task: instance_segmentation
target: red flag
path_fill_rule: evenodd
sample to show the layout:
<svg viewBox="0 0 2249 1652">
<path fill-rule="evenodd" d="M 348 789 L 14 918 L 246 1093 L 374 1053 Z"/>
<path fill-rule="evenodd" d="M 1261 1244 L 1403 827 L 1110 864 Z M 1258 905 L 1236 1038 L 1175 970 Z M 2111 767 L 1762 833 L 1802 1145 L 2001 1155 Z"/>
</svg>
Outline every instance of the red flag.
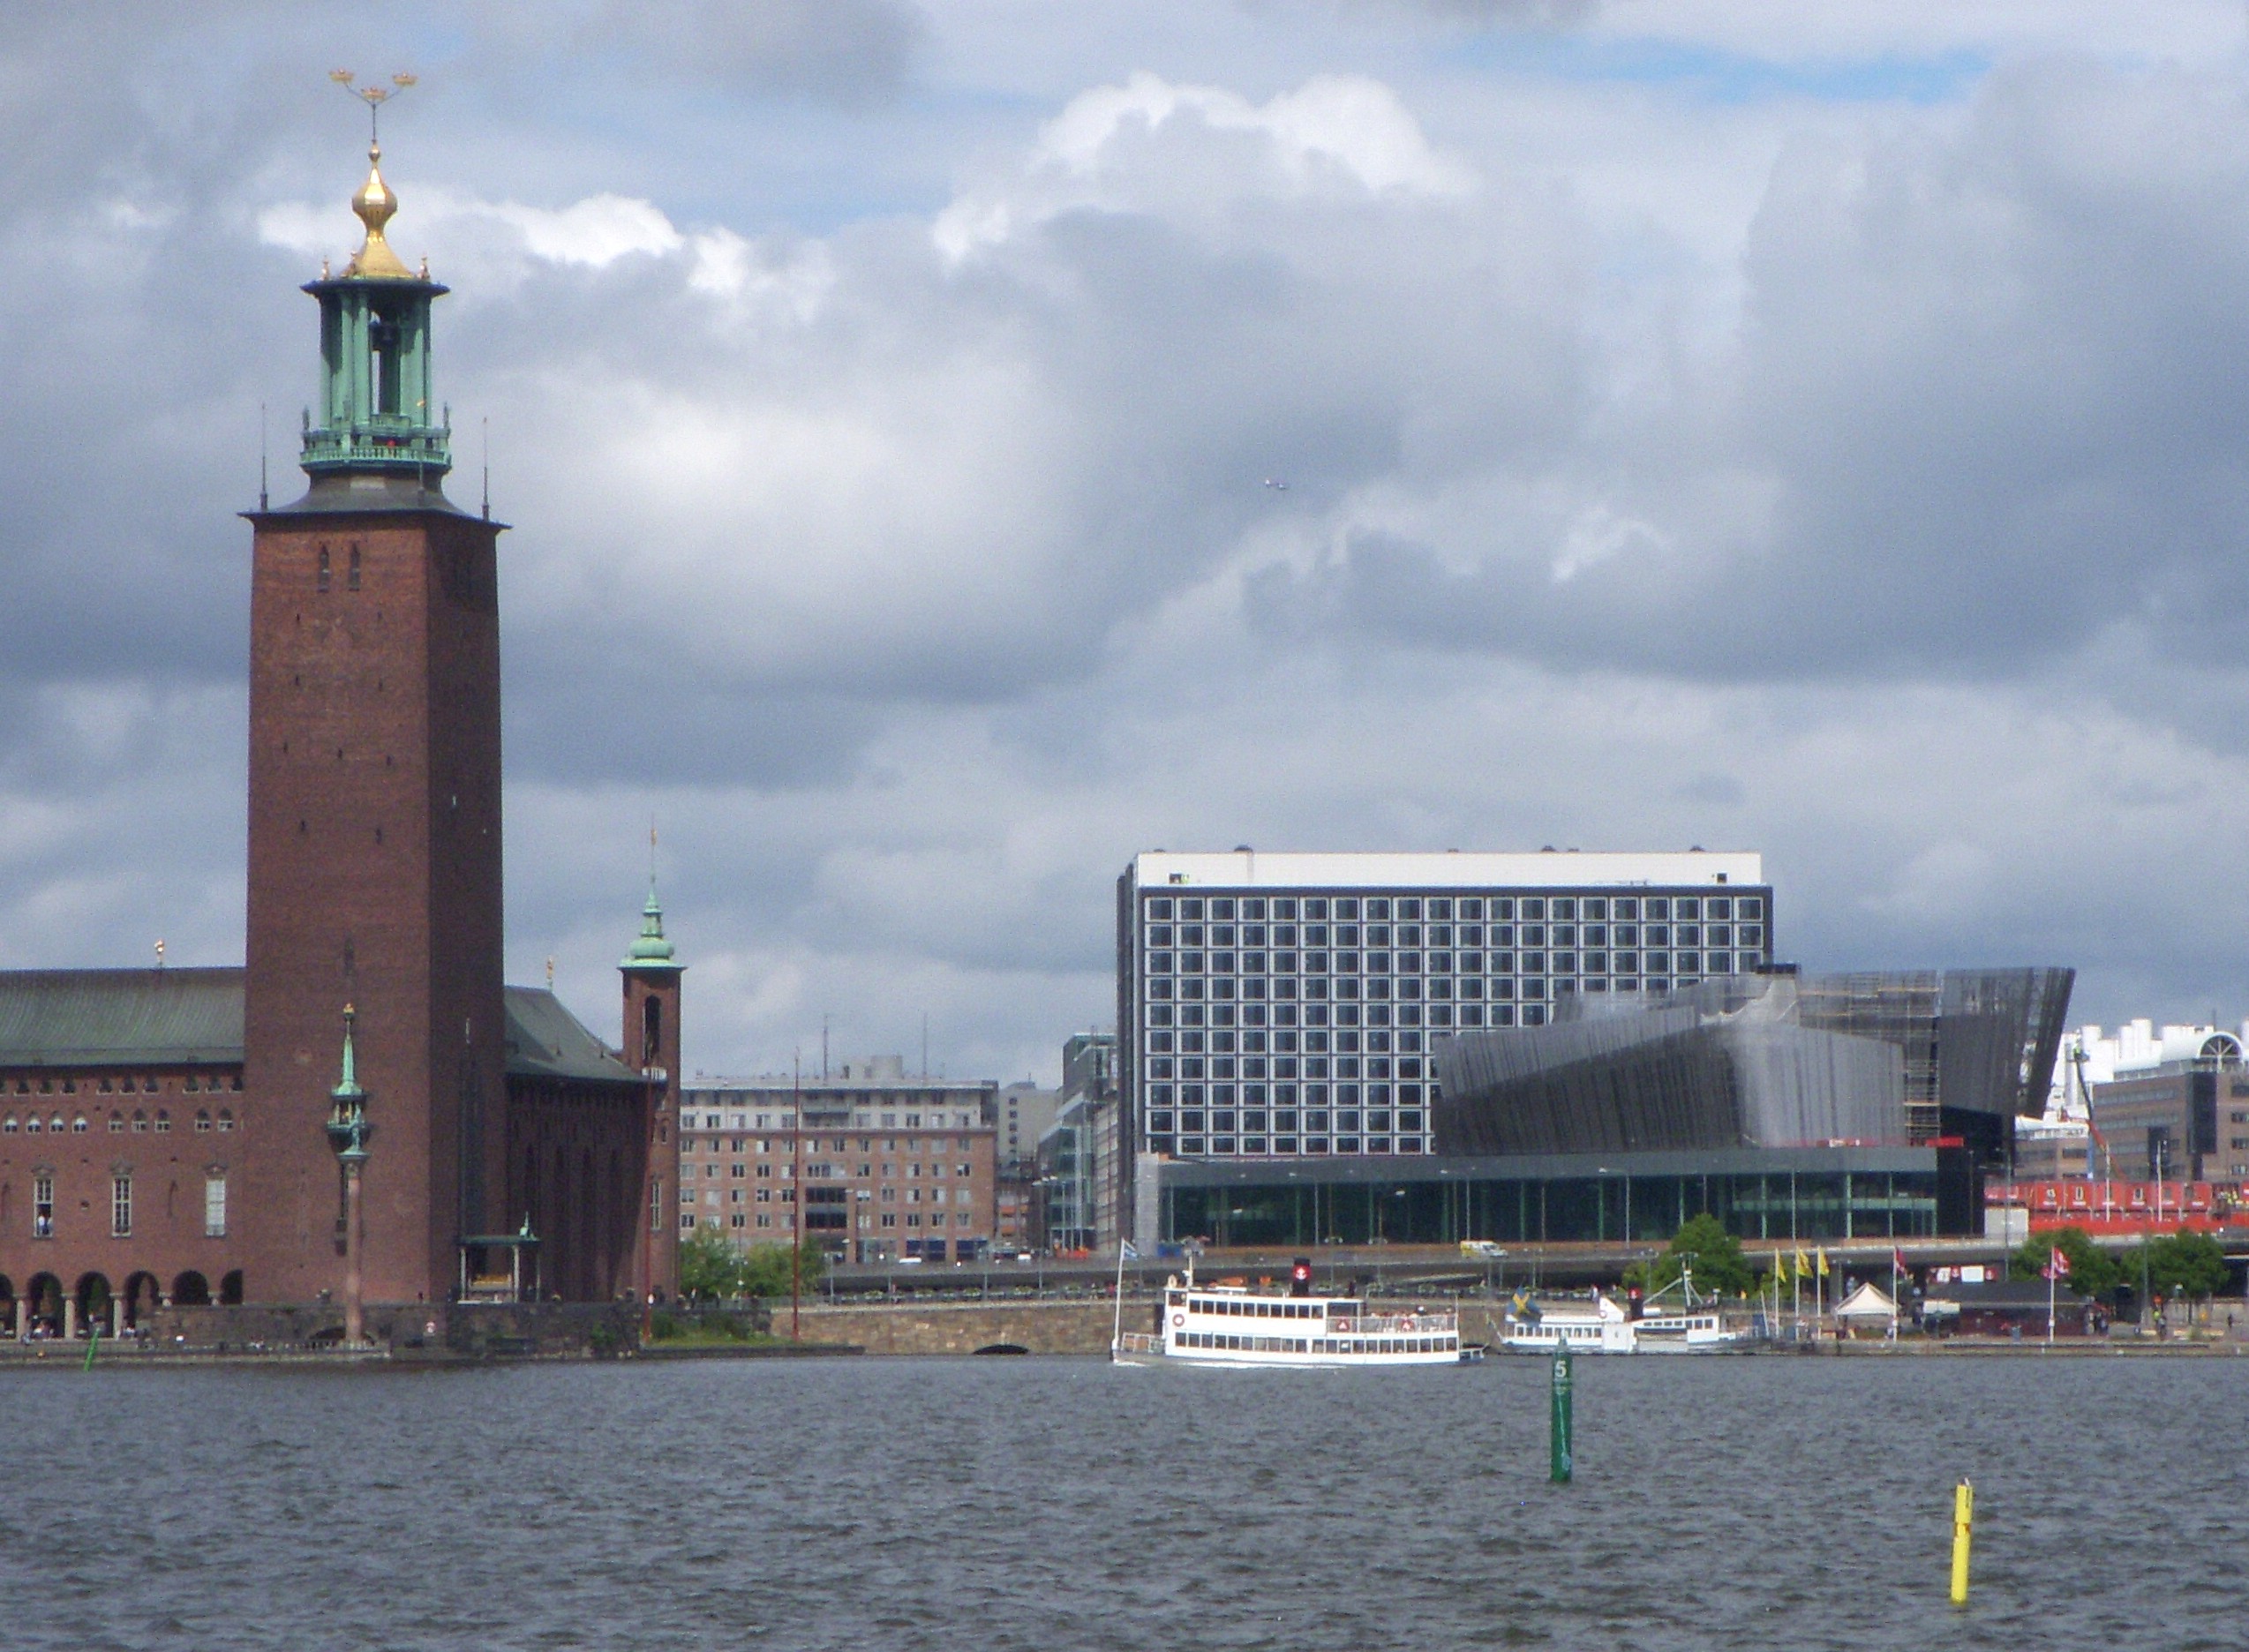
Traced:
<svg viewBox="0 0 2249 1652">
<path fill-rule="evenodd" d="M 1902 1274 L 1909 1271 L 1901 1250 L 1893 1246 L 1893 1273 Z"/>
<path fill-rule="evenodd" d="M 2050 1264 L 2044 1273 L 2050 1280 L 2058 1281 L 2068 1277 L 2070 1267 L 2066 1254 L 2057 1247 L 2050 1249 Z"/>
</svg>

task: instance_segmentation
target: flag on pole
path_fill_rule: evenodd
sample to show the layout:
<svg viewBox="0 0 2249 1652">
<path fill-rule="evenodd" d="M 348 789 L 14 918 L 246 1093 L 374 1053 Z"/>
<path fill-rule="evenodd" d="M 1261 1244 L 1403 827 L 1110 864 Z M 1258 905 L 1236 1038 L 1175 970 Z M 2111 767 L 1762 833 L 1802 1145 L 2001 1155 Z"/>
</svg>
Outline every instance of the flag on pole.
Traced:
<svg viewBox="0 0 2249 1652">
<path fill-rule="evenodd" d="M 1829 1266 L 1824 1247 L 1818 1247 L 1816 1251 L 1816 1271 L 1819 1277 L 1824 1279 L 1829 1275 Z"/>
<path fill-rule="evenodd" d="M 1799 1278 L 1808 1276 L 1811 1271 L 1811 1264 L 1805 1252 L 1799 1246 L 1794 1252 L 1794 1270 Z"/>
<path fill-rule="evenodd" d="M 1906 1260 L 1903 1257 L 1901 1249 L 1893 1246 L 1893 1274 L 1902 1275 L 1909 1272 Z"/>
<path fill-rule="evenodd" d="M 2070 1271 L 2070 1265 L 2066 1253 L 2058 1247 L 2050 1248 L 2049 1266 L 2043 1271 L 2049 1280 L 2057 1281 L 2066 1278 Z"/>
<path fill-rule="evenodd" d="M 1787 1283 L 1790 1278 L 1786 1258 L 1784 1253 L 1776 1250 L 1773 1258 L 1774 1265 L 1773 1270 L 1776 1281 L 1782 1284 Z"/>
</svg>

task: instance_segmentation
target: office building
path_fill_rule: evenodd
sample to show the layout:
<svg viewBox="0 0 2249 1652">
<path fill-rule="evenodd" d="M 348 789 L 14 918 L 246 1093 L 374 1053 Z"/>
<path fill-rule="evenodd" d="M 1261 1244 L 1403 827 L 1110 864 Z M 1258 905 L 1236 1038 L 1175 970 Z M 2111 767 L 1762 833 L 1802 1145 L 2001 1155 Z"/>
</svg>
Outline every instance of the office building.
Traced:
<svg viewBox="0 0 2249 1652">
<path fill-rule="evenodd" d="M 1118 1098 L 1115 1080 L 1117 1040 L 1111 1033 L 1090 1032 L 1073 1035 L 1063 1048 L 1063 1085 L 1054 1123 L 1042 1134 L 1038 1145 L 1034 1239 L 1039 1247 L 1060 1253 L 1087 1252 L 1116 1243 L 1121 1152 Z"/>
<path fill-rule="evenodd" d="M 682 1092 L 678 1230 L 711 1228 L 740 1243 L 790 1243 L 800 1232 L 819 1241 L 834 1258 L 853 1262 L 977 1260 L 990 1253 L 997 1233 L 995 1083 L 908 1076 L 897 1055 L 844 1063 L 828 1075 L 694 1079 Z"/>
<path fill-rule="evenodd" d="M 1119 1087 L 1133 1156 L 1213 1160 L 1422 1155 L 1433 1150 L 1433 1045 L 1460 1030 L 1543 1025 L 1557 1005 L 1579 996 L 1663 996 L 1682 986 L 1752 971 L 1772 958 L 1773 897 L 1756 853 L 1261 853 L 1245 849 L 1228 853 L 1141 853 L 1118 881 Z M 1129 1211 L 1140 1175 L 1136 1163 L 1118 1195 Z"/>
<path fill-rule="evenodd" d="M 2191 1053 L 2176 1054 L 2147 1065 L 2119 1067 L 2108 1081 L 2090 1084 L 2090 1172 L 2097 1175 L 2194 1182 L 2249 1178 L 2249 1070 L 2239 1041 L 2230 1033 L 2211 1031 L 2195 1041 Z"/>
</svg>

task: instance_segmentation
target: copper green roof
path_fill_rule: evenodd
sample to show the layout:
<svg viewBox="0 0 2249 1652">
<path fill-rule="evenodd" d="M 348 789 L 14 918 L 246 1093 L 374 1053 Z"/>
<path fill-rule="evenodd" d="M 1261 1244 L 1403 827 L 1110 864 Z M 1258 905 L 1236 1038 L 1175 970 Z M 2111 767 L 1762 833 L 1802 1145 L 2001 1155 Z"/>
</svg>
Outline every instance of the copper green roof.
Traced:
<svg viewBox="0 0 2249 1652">
<path fill-rule="evenodd" d="M 71 1069 L 181 1063 L 240 1064 L 244 1056 L 244 971 L 238 966 L 182 968 L 0 971 L 0 1067 Z M 506 988 L 508 1075 L 636 1084 L 643 1082 L 547 989 L 511 987 Z"/>
<path fill-rule="evenodd" d="M 239 967 L 161 968 L 0 971 L 0 1066 L 70 1068 L 132 1064 L 241 1063 L 244 1045 L 243 972 Z"/>
</svg>

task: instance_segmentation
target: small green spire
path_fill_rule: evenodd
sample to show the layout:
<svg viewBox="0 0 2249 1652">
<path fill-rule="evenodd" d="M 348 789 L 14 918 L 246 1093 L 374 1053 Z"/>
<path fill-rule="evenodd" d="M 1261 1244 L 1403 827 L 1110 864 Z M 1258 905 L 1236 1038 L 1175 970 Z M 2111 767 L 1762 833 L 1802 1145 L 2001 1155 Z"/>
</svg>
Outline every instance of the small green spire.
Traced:
<svg viewBox="0 0 2249 1652">
<path fill-rule="evenodd" d="M 344 1029 L 340 1081 L 331 1091 L 332 1107 L 325 1131 L 339 1160 L 348 1164 L 365 1161 L 372 1129 L 365 1115 L 366 1092 L 357 1082 L 354 1040 L 356 1009 L 348 1002 L 344 1009 Z"/>
<path fill-rule="evenodd" d="M 665 935 L 662 913 L 654 875 L 651 872 L 649 894 L 643 908 L 642 932 L 620 965 L 621 969 L 675 969 L 681 967 L 676 964 L 673 945 Z"/>
<path fill-rule="evenodd" d="M 356 1062 L 354 1042 L 356 1007 L 348 1003 L 343 1010 L 344 1026 L 340 1082 L 331 1091 L 332 1100 L 340 1102 L 365 1102 L 365 1093 L 356 1080 Z"/>
</svg>

